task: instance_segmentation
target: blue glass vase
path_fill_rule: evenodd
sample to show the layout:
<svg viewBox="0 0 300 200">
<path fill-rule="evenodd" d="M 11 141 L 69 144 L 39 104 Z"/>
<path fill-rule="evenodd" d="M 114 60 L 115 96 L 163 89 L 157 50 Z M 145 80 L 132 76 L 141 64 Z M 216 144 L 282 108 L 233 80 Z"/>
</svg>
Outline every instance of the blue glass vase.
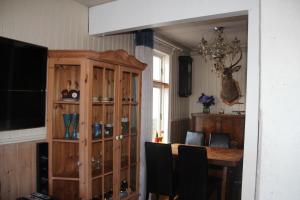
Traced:
<svg viewBox="0 0 300 200">
<path fill-rule="evenodd" d="M 63 118 L 65 127 L 65 139 L 70 139 L 70 128 L 72 116 L 71 114 L 63 114 Z"/>
<path fill-rule="evenodd" d="M 79 114 L 77 113 L 73 113 L 72 116 L 73 133 L 72 138 L 74 140 L 79 139 L 78 125 L 79 123 Z"/>
</svg>

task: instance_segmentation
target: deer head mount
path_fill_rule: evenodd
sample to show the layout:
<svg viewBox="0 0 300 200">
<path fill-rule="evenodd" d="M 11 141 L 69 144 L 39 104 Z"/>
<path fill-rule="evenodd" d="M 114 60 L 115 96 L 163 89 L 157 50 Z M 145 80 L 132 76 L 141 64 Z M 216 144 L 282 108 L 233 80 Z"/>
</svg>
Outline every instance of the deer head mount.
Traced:
<svg viewBox="0 0 300 200">
<path fill-rule="evenodd" d="M 223 32 L 224 28 L 222 27 L 215 27 L 215 31 L 217 35 L 217 37 L 214 42 L 210 46 L 205 39 L 202 38 L 201 43 L 198 45 L 199 49 L 199 54 L 203 56 L 205 60 L 208 58 L 213 62 L 212 71 L 216 72 L 220 78 L 221 75 L 222 79 L 221 99 L 228 105 L 232 105 L 236 103 L 241 96 L 241 94 L 238 82 L 234 80 L 232 74 L 240 69 L 242 65 L 238 65 L 242 58 L 242 51 L 240 45 L 240 41 L 236 38 L 230 43 L 225 41 L 223 36 Z M 226 68 L 226 63 L 230 58 L 231 64 Z"/>
<path fill-rule="evenodd" d="M 234 79 L 233 78 L 232 74 L 239 71 L 241 67 L 241 65 L 237 65 L 240 61 L 242 58 L 242 52 L 240 52 L 240 56 L 238 60 L 233 64 L 228 67 L 226 67 L 223 69 L 222 78 L 222 83 L 221 98 L 225 104 L 230 105 L 237 103 L 241 96 L 241 93 L 240 88 L 238 82 Z"/>
</svg>

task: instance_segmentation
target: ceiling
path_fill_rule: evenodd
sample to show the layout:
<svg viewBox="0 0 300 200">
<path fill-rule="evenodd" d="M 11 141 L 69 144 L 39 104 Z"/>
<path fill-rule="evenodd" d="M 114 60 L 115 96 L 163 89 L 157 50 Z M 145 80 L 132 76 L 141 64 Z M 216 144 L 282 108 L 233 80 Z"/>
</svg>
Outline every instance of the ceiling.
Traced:
<svg viewBox="0 0 300 200">
<path fill-rule="evenodd" d="M 78 2 L 79 2 L 79 3 L 84 5 L 88 7 L 90 7 L 106 3 L 113 1 L 116 1 L 114 0 L 73 0 Z"/>
<path fill-rule="evenodd" d="M 214 37 L 214 27 L 219 26 L 225 27 L 224 34 L 227 39 L 233 39 L 236 35 L 241 41 L 242 45 L 246 46 L 247 42 L 247 33 L 248 21 L 247 16 L 240 16 L 236 17 L 226 18 L 212 20 L 183 23 L 167 26 L 162 27 L 154 28 L 155 35 L 176 45 L 180 47 L 190 51 L 195 50 L 203 36 L 206 40 L 211 41 Z"/>
</svg>

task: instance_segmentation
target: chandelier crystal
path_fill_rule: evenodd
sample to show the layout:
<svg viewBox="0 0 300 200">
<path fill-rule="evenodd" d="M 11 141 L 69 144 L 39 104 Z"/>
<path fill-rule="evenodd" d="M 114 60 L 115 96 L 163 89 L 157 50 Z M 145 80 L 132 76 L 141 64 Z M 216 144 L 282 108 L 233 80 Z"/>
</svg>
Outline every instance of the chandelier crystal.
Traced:
<svg viewBox="0 0 300 200">
<path fill-rule="evenodd" d="M 212 71 L 216 72 L 219 76 L 223 74 L 224 70 L 226 67 L 226 62 L 228 58 L 232 65 L 233 60 L 237 57 L 235 56 L 239 55 L 242 56 L 242 52 L 240 44 L 240 40 L 239 40 L 235 37 L 234 41 L 229 42 L 224 39 L 223 34 L 224 27 L 215 27 L 214 30 L 217 36 L 214 41 L 210 45 L 203 37 L 198 47 L 198 53 L 204 57 L 204 58 L 206 62 L 208 57 L 213 63 L 212 67 Z"/>
</svg>

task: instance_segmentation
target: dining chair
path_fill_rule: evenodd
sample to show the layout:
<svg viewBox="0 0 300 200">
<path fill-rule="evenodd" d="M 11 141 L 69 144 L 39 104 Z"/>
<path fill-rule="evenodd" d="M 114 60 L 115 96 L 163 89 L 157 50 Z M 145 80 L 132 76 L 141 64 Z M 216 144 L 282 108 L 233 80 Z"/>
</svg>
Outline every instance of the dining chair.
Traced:
<svg viewBox="0 0 300 200">
<path fill-rule="evenodd" d="M 213 180 L 208 178 L 208 170 L 207 153 L 206 148 L 202 147 L 190 146 L 180 145 L 178 148 L 178 184 L 179 184 L 178 188 L 179 200 L 207 200 L 210 195 L 216 190 L 218 186 L 218 182 L 213 181 Z"/>
<path fill-rule="evenodd" d="M 173 165 L 173 158 L 172 153 L 171 144 L 166 144 L 149 142 L 145 142 L 146 162 L 146 174 L 147 178 L 146 185 L 147 183 L 146 190 L 146 200 L 150 199 L 149 198 L 149 194 L 151 193 L 156 195 L 157 199 L 159 199 L 159 195 L 169 196 L 169 199 L 172 200 L 176 195 L 176 179 L 175 168 Z"/>
<path fill-rule="evenodd" d="M 203 132 L 199 132 L 187 131 L 185 142 L 185 144 L 200 146 L 204 146 L 205 142 L 205 134 Z"/>
<path fill-rule="evenodd" d="M 209 137 L 209 146 L 212 147 L 225 148 L 229 148 L 229 144 L 230 140 L 229 134 L 225 133 L 211 133 Z"/>
</svg>

